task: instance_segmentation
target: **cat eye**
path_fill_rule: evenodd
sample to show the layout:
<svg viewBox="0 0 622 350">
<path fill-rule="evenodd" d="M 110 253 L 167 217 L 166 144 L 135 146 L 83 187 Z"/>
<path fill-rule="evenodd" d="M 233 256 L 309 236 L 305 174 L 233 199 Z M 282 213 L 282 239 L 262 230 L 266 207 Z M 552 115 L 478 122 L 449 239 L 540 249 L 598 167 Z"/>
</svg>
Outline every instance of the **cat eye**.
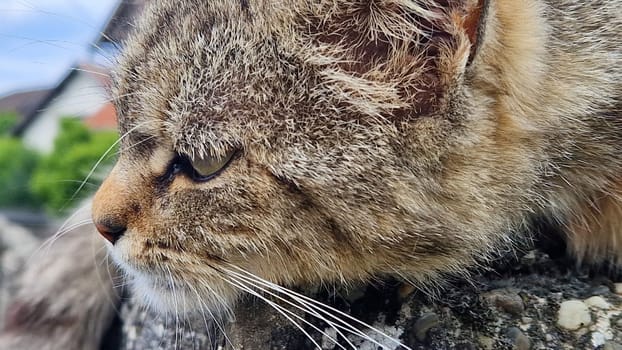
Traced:
<svg viewBox="0 0 622 350">
<path fill-rule="evenodd" d="M 205 182 L 217 176 L 232 162 L 238 153 L 236 149 L 232 149 L 222 156 L 211 155 L 200 158 L 195 158 L 193 159 L 187 156 L 181 155 L 176 156 L 172 162 L 166 174 L 159 178 L 161 182 L 167 182 L 172 181 L 177 174 L 182 173 L 189 177 L 194 181 L 199 182 Z"/>
<path fill-rule="evenodd" d="M 218 173 L 222 170 L 231 162 L 236 152 L 235 150 L 231 150 L 223 156 L 214 156 L 210 155 L 202 158 L 189 159 L 189 163 L 193 170 L 192 177 L 195 181 L 206 181 L 219 174 Z"/>
</svg>

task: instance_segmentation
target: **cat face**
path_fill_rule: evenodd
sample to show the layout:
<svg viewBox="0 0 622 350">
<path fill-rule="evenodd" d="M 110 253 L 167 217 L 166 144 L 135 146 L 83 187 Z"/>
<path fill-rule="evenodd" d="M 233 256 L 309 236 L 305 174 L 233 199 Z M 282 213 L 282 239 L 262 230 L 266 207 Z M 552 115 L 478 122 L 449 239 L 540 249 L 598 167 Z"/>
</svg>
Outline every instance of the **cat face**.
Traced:
<svg viewBox="0 0 622 350">
<path fill-rule="evenodd" d="M 113 91 L 122 135 L 120 159 L 96 195 L 93 207 L 94 221 L 111 242 L 110 251 L 115 261 L 134 279 L 136 290 L 153 303 L 178 311 L 200 307 L 216 309 L 233 301 L 238 294 L 241 270 L 278 284 L 364 281 L 376 275 L 393 274 L 424 282 L 444 273 L 459 271 L 491 248 L 521 202 L 522 193 L 513 189 L 529 183 L 529 158 L 517 145 L 498 150 L 493 127 L 486 121 L 491 112 L 480 107 L 490 96 L 477 100 L 467 80 L 476 46 L 480 7 L 424 2 L 375 3 L 371 8 L 367 2 L 308 2 L 158 1 L 149 10 L 121 57 Z"/>
</svg>

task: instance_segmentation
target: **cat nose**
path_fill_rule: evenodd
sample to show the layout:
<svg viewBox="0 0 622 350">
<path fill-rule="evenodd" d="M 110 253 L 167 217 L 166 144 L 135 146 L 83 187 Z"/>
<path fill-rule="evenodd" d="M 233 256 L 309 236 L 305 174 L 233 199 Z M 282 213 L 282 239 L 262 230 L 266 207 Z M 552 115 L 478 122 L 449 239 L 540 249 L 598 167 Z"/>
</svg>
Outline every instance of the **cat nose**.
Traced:
<svg viewBox="0 0 622 350">
<path fill-rule="evenodd" d="M 103 221 L 95 223 L 96 228 L 103 237 L 114 245 L 123 235 L 126 231 L 126 227 L 122 225 Z"/>
</svg>

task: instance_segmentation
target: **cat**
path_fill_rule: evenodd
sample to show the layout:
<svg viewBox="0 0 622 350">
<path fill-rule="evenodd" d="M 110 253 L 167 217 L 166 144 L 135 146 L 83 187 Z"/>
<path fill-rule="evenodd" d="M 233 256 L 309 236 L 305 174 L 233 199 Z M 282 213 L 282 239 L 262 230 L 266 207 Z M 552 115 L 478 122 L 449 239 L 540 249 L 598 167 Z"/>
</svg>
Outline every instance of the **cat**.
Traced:
<svg viewBox="0 0 622 350">
<path fill-rule="evenodd" d="M 540 216 L 562 228 L 570 251 L 580 263 L 622 265 L 621 200 L 622 138 L 622 2 L 613 0 L 465 0 L 231 1 L 153 1 L 123 49 L 113 80 L 112 95 L 118 112 L 121 143 L 119 160 L 94 197 L 93 222 L 107 242 L 110 257 L 132 281 L 134 291 L 147 305 L 177 313 L 208 307 L 215 315 L 229 310 L 243 292 L 241 281 L 289 286 L 360 283 L 391 275 L 423 287 L 442 282 L 447 275 L 467 275 L 471 267 L 483 265 L 499 251 L 511 247 L 534 219 Z"/>
<path fill-rule="evenodd" d="M 241 271 L 284 285 L 366 281 L 376 276 L 396 275 L 421 284 L 441 280 L 445 274 L 461 274 L 516 238 L 512 237 L 534 216 L 542 215 L 564 227 L 571 250 L 582 261 L 621 263 L 620 202 L 622 75 L 620 56 L 622 15 L 619 1 L 435 1 L 198 1 L 179 2 L 162 0 L 152 3 L 123 51 L 112 88 L 122 137 L 120 159 L 95 196 L 92 219 L 109 244 L 111 258 L 134 279 L 134 288 L 151 303 L 172 308 L 172 291 L 187 301 L 177 309 L 193 309 L 199 298 L 216 310 L 235 301 L 239 292 L 230 277 Z"/>
</svg>

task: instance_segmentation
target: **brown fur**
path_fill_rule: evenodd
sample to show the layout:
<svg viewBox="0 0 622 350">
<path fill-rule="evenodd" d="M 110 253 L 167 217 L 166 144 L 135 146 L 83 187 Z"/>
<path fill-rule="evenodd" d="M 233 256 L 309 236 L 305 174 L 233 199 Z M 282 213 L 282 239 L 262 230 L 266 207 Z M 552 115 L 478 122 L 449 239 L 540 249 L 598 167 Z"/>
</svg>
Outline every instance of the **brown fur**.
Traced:
<svg viewBox="0 0 622 350">
<path fill-rule="evenodd" d="M 620 118 L 622 82 L 620 1 L 538 0 L 447 1 L 419 0 L 280 1 L 187 1 L 155 0 L 125 49 L 115 80 L 114 94 L 123 138 L 120 159 L 94 200 L 94 221 L 124 226 L 127 230 L 110 250 L 113 257 L 135 280 L 135 289 L 149 301 L 177 309 L 196 308 L 201 300 L 213 308 L 235 299 L 238 292 L 226 282 L 228 266 L 235 265 L 273 282 L 287 284 L 366 281 L 380 275 L 397 275 L 419 284 L 437 281 L 446 273 L 463 273 L 517 239 L 516 234 L 533 216 L 544 215 L 566 227 L 573 251 L 583 260 L 621 262 L 618 185 L 622 168 Z M 208 155 L 222 156 L 235 147 L 242 155 L 213 180 L 196 183 L 185 173 L 164 177 L 177 154 L 199 159 Z"/>
</svg>

